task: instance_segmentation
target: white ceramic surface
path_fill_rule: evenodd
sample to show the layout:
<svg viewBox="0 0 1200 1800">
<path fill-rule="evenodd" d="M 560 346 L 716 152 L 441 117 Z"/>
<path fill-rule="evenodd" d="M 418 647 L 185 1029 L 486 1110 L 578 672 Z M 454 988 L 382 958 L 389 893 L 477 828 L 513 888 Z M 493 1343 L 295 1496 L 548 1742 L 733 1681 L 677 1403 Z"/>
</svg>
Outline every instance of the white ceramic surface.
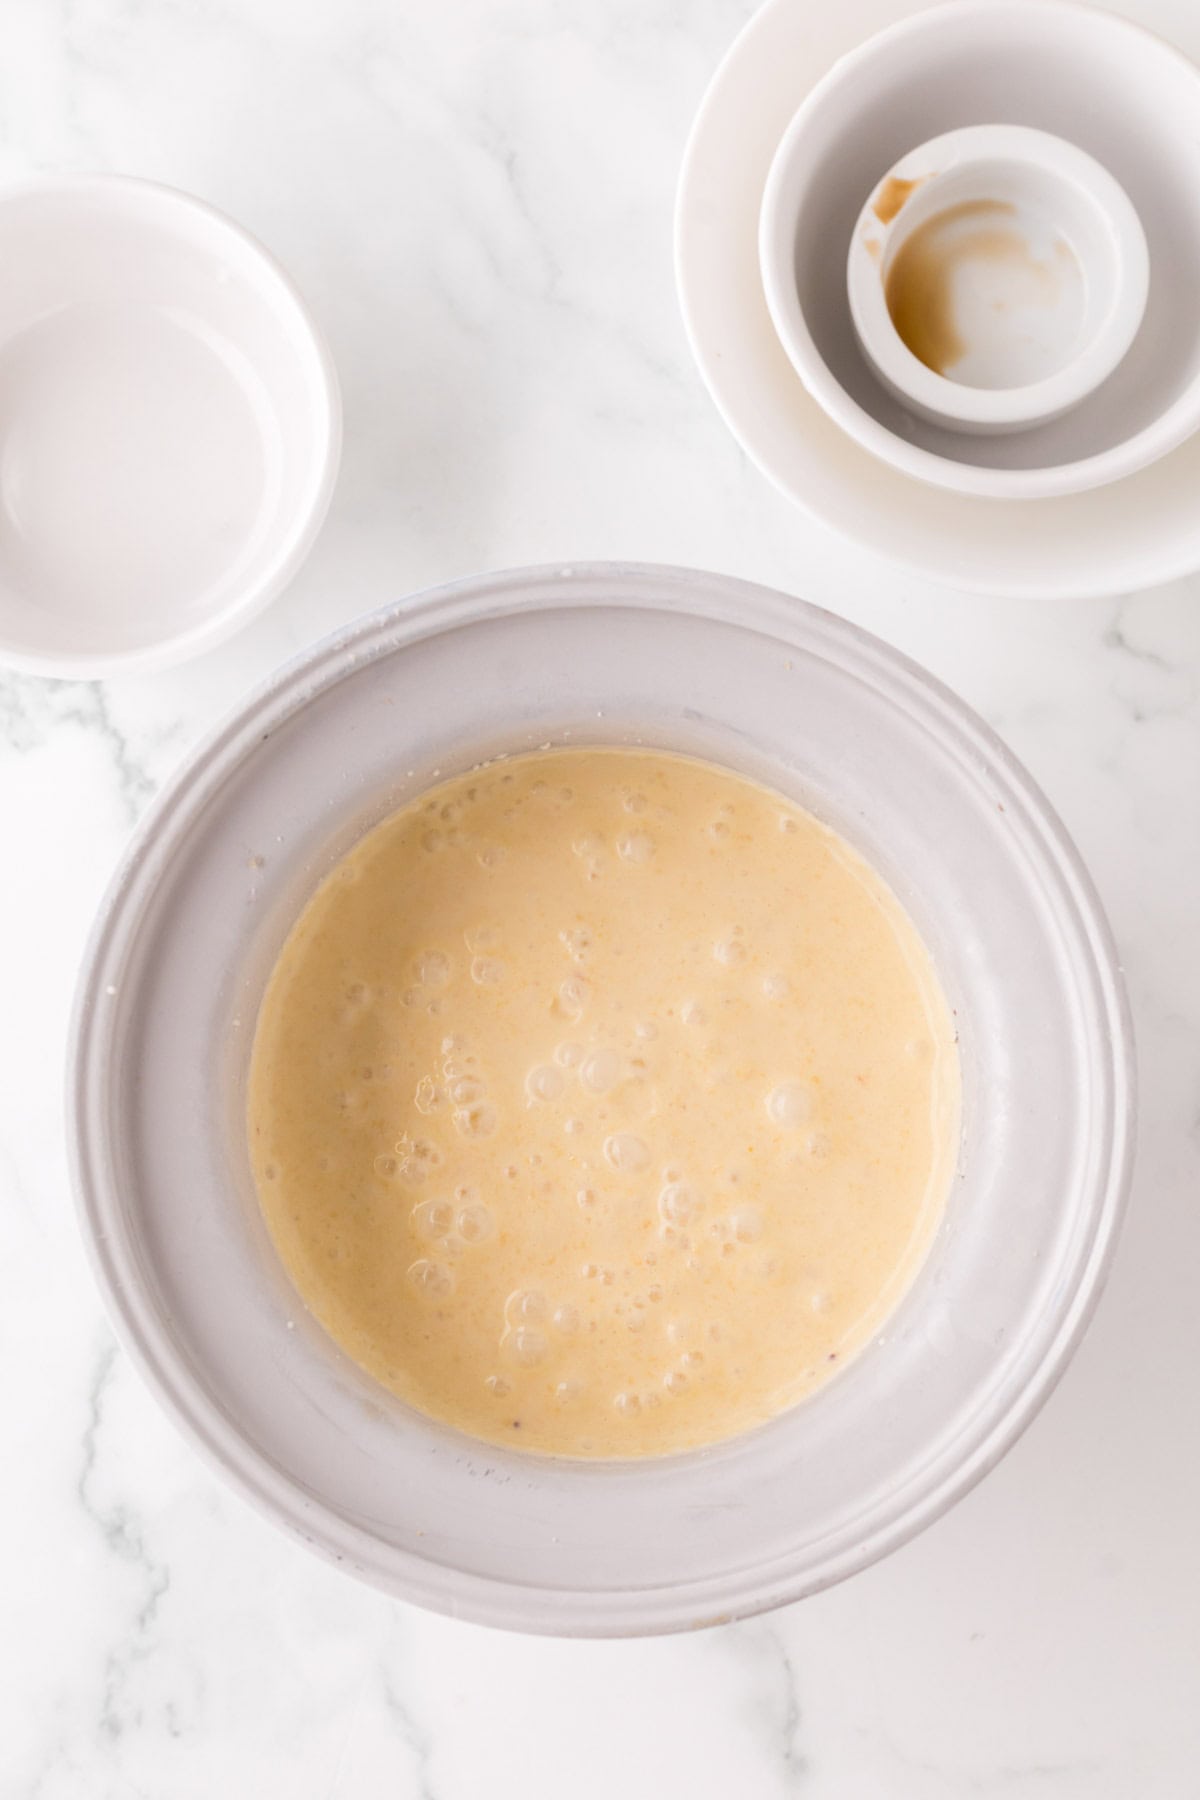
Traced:
<svg viewBox="0 0 1200 1800">
<path fill-rule="evenodd" d="M 233 223 L 191 196 L 145 181 L 96 176 L 25 181 L 0 187 L 0 258 L 5 270 L 0 320 L 0 661 L 49 675 L 86 677 L 158 667 L 209 648 L 259 611 L 295 574 L 325 516 L 340 457 L 340 404 L 332 362 L 308 310 L 277 262 Z"/>
<path fill-rule="evenodd" d="M 1148 292 L 1149 258 L 1139 219 L 1123 190 L 1097 161 L 1053 134 L 1024 127 L 980 125 L 943 134 L 904 155 L 875 187 L 856 220 L 847 258 L 847 294 L 858 343 L 880 379 L 907 407 L 936 423 L 978 433 L 1013 431 L 1049 422 L 1086 398 L 1116 369 L 1140 329 Z M 935 219 L 952 234 L 957 211 L 959 232 L 1003 233 L 1022 247 L 1022 256 L 998 255 L 991 242 L 946 281 L 953 293 L 954 325 L 964 352 L 950 370 L 938 372 L 920 361 L 896 329 L 887 286 L 905 246 Z M 803 380 L 808 339 L 791 337 L 788 304 L 797 291 L 789 255 L 781 288 L 776 260 L 763 257 L 764 287 L 777 329 Z M 772 202 L 789 147 L 786 137 L 768 179 L 763 211 L 764 242 L 774 245 Z M 789 251 L 793 232 L 783 232 Z"/>
<path fill-rule="evenodd" d="M 145 821 L 103 907 L 83 976 L 70 1064 L 72 1147 L 85 1234 L 118 1330 L 159 1396 L 204 1452 L 272 1518 L 367 1580 L 441 1610 L 515 1628 L 588 1635 L 681 1629 L 757 1611 L 818 1590 L 875 1559 L 937 1516 L 1008 1448 L 1057 1378 L 1092 1309 L 1111 1251 L 1129 1176 L 1133 1073 L 1123 995 L 1104 921 L 1075 853 L 1037 791 L 979 720 L 885 645 L 800 602 L 723 578 L 648 567 L 601 565 L 480 578 L 374 616 L 309 653 L 255 695 L 180 772 Z M 785 790 L 850 839 L 888 878 L 928 943 L 957 1019 L 963 1074 L 963 1141 L 944 1222 L 926 1265 L 880 1337 L 825 1389 L 768 1426 L 704 1451 L 643 1463 L 578 1464 L 477 1444 L 411 1411 L 363 1375 L 308 1317 L 271 1251 L 253 1193 L 245 1141 L 245 1069 L 262 990 L 287 929 L 315 885 L 362 830 L 433 780 L 505 750 L 587 741 L 657 744 L 710 757 Z"/>
<path fill-rule="evenodd" d="M 700 108 L 684 162 L 676 215 L 677 277 L 688 334 L 702 374 L 721 412 L 748 454 L 786 493 L 832 528 L 902 567 L 975 591 L 1042 596 L 1108 593 L 1170 577 L 1200 565 L 1200 516 L 1193 501 L 1200 465 L 1193 407 L 1200 403 L 1200 202 L 1191 150 L 1198 80 L 1195 68 L 1165 44 L 1108 12 L 1065 5 L 1059 0 L 964 0 L 938 11 L 939 80 L 919 79 L 930 15 L 907 0 L 850 0 L 817 23 L 803 0 L 767 0 L 727 55 Z M 845 306 L 844 256 L 855 217 L 878 172 L 933 129 L 960 125 L 966 99 L 971 110 L 1061 132 L 1098 157 L 1125 187 L 1145 226 L 1153 270 L 1146 321 L 1133 349 L 1094 399 L 1039 432 L 976 441 L 923 424 L 891 402 L 861 361 Z M 1004 458 L 1009 488 L 1038 494 L 1046 466 L 1055 486 L 1064 478 L 1059 463 L 1087 451 L 1073 467 L 1086 486 L 1089 460 L 1125 439 L 1140 416 L 1143 448 L 1156 455 L 1170 435 L 1177 447 L 1105 489 L 1028 502 L 952 494 L 889 468 L 832 424 L 795 375 L 771 324 L 758 267 L 757 225 L 770 162 L 800 102 L 826 76 L 838 90 L 810 165 L 815 183 L 824 156 L 837 171 L 810 219 L 813 253 L 804 263 L 821 277 L 822 308 L 805 308 L 833 380 L 896 409 L 890 422 L 928 472 L 950 442 L 960 465 L 967 454 Z M 845 114 L 842 70 L 858 68 L 862 41 L 890 27 L 901 31 L 894 60 L 869 59 L 882 95 L 903 96 L 868 135 Z M 1137 17 L 1193 50 L 1200 39 L 1200 18 L 1166 0 L 1142 0 Z M 863 117 L 874 118 L 871 85 L 856 97 Z M 1019 466 L 1035 436 L 1040 442 L 1032 466 Z M 1136 71 L 1153 67 L 1155 79 L 1138 83 Z M 910 71 L 905 46 L 921 50 Z M 1104 421 L 1090 416 L 1103 397 Z"/>
</svg>

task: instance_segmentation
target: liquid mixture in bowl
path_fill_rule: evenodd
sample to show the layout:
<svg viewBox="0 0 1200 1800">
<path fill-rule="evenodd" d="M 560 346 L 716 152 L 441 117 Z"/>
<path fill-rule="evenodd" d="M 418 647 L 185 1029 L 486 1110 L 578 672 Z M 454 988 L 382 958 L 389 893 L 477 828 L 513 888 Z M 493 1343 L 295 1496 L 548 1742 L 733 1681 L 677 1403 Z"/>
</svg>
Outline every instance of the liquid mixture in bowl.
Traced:
<svg viewBox="0 0 1200 1800">
<path fill-rule="evenodd" d="M 373 829 L 323 882 L 288 937 L 263 999 L 249 1075 L 249 1130 L 255 1182 L 273 1239 L 305 1304 L 349 1356 L 412 1406 L 480 1438 L 568 1456 L 647 1456 L 720 1440 L 773 1417 L 829 1378 L 880 1328 L 919 1268 L 941 1215 L 957 1148 L 958 1068 L 951 1017 L 923 943 L 889 888 L 843 841 L 787 799 L 726 771 L 676 755 L 598 748 L 528 754 L 494 762 L 430 791 Z"/>
</svg>

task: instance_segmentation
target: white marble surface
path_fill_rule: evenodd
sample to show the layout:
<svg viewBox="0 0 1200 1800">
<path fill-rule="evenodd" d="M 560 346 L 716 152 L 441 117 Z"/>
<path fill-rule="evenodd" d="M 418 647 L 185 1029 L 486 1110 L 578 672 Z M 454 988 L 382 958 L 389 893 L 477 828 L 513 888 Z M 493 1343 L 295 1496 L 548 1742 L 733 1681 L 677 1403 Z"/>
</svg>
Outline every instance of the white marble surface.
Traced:
<svg viewBox="0 0 1200 1800">
<path fill-rule="evenodd" d="M 692 109 L 751 0 L 162 0 L 7 0 L 0 72 L 0 176 L 38 166 L 130 170 L 190 187 L 246 221 L 289 263 L 327 326 L 345 384 L 347 443 L 343 479 L 324 538 L 294 591 L 223 651 L 175 673 L 93 687 L 0 676 L 0 1422 L 0 1796 L 442 1800 L 806 1795 L 818 1800 L 1190 1800 L 1200 1792 L 1200 960 L 1196 924 L 1200 879 L 1200 581 L 1112 603 L 1044 607 L 973 601 L 890 577 L 809 527 L 745 465 L 692 372 L 674 304 L 669 237 L 673 182 Z M 1145 1079 L 1140 1162 L 1130 1221 L 1097 1323 L 1057 1394 L 1007 1461 L 952 1515 L 882 1567 L 773 1618 L 672 1640 L 592 1645 L 519 1640 L 426 1616 L 350 1583 L 274 1533 L 220 1487 L 158 1414 L 112 1342 L 77 1246 L 62 1145 L 60 1060 L 75 963 L 91 912 L 132 820 L 195 735 L 273 662 L 354 613 L 428 582 L 486 565 L 621 555 L 715 566 L 805 593 L 858 619 L 935 668 L 1000 727 L 1058 804 L 1096 873 L 1126 957 Z"/>
</svg>

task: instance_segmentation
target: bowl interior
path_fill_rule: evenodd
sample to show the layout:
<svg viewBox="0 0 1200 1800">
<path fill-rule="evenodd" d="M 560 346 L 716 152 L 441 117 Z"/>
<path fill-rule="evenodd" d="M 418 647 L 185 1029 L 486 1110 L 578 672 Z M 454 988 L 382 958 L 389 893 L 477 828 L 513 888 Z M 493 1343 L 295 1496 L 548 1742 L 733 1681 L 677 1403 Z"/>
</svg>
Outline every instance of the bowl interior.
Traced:
<svg viewBox="0 0 1200 1800">
<path fill-rule="evenodd" d="M 33 659 L 137 659 L 168 642 L 208 630 L 262 595 L 279 576 L 319 505 L 336 443 L 335 407 L 324 353 L 293 290 L 269 257 L 230 223 L 190 198 L 144 182 L 97 178 L 31 183 L 0 195 L 0 257 L 8 274 L 0 300 L 0 493 L 5 529 L 0 535 L 0 653 Z"/>
<path fill-rule="evenodd" d="M 1055 493 L 1103 478 L 1101 458 L 1126 471 L 1171 448 L 1200 423 L 1200 192 L 1194 180 L 1194 121 L 1200 100 L 1200 73 L 1163 42 L 1111 14 L 1050 0 L 967 1 L 917 16 L 838 65 L 805 104 L 779 157 L 789 172 L 775 189 L 774 219 L 794 222 L 788 271 L 801 331 L 810 337 L 816 375 L 831 384 L 843 424 L 871 448 L 930 480 L 953 481 L 946 464 L 1016 473 L 1073 468 L 1074 479 L 1046 484 Z M 844 272 L 850 241 L 861 208 L 883 172 L 931 136 L 985 122 L 1030 126 L 1065 137 L 1099 161 L 1125 190 L 1142 221 L 1150 256 L 1150 289 L 1142 326 L 1120 366 L 1085 402 L 1058 420 L 998 438 L 978 439 L 914 415 L 878 382 L 858 346 L 846 304 Z"/>
<path fill-rule="evenodd" d="M 1120 1206 L 1126 1121 L 1125 1027 L 1103 921 L 1073 856 L 1036 792 L 979 722 L 894 653 L 824 613 L 734 582 L 654 570 L 600 570 L 493 578 L 373 619 L 276 680 L 182 774 L 146 824 L 101 919 L 81 997 L 74 1054 L 77 1174 L 91 1249 L 124 1337 L 159 1393 L 208 1455 L 278 1522 L 373 1581 L 439 1608 L 502 1624 L 563 1632 L 676 1628 L 794 1598 L 863 1564 L 934 1516 L 1002 1451 L 1051 1383 L 1085 1319 Z M 491 752 L 550 742 L 649 743 L 700 754 L 773 784 L 838 829 L 885 873 L 926 938 L 959 1021 L 964 1085 L 964 1142 L 944 1224 L 926 1266 L 882 1337 L 826 1389 L 767 1427 L 708 1450 L 649 1463 L 570 1464 L 478 1445 L 412 1413 L 359 1372 L 305 1315 L 270 1247 L 252 1191 L 243 1128 L 245 1072 L 258 1001 L 277 950 L 302 902 L 356 835 L 424 785 Z"/>
</svg>

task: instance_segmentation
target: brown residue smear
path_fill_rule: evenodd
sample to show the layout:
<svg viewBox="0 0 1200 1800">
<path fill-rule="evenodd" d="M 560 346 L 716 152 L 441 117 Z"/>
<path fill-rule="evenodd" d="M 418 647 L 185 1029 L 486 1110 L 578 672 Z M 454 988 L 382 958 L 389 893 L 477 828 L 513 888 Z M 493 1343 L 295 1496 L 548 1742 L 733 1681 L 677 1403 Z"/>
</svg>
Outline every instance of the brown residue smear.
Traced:
<svg viewBox="0 0 1200 1800">
<path fill-rule="evenodd" d="M 897 215 L 924 178 L 904 179 L 889 175 L 881 185 L 872 203 L 872 210 L 882 225 L 888 225 Z"/>
<path fill-rule="evenodd" d="M 1026 239 L 1017 231 L 994 222 L 1016 210 L 1010 203 L 997 201 L 968 201 L 937 214 L 913 231 L 895 255 L 885 279 L 885 298 L 894 326 L 909 350 L 933 372 L 944 375 L 963 359 L 969 346 L 962 340 L 954 314 L 953 293 L 955 271 L 966 262 L 989 262 L 1018 270 L 1028 279 L 1032 301 L 1052 305 L 1058 297 L 1060 272 L 1033 257 Z"/>
</svg>

